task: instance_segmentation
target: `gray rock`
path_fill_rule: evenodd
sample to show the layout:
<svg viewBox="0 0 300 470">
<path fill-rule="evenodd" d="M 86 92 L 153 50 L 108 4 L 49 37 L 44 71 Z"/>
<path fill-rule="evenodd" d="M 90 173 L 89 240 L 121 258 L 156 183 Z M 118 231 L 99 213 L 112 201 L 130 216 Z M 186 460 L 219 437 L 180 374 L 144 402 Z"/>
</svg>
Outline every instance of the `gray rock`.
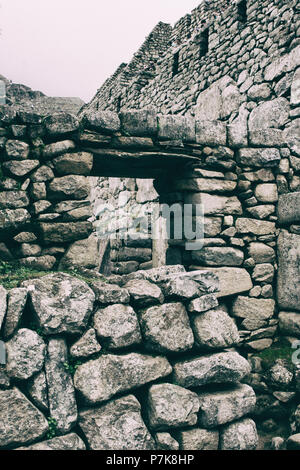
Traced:
<svg viewBox="0 0 300 470">
<path fill-rule="evenodd" d="M 94 329 L 90 328 L 82 337 L 71 346 L 70 350 L 70 354 L 72 357 L 79 358 L 88 357 L 98 352 L 102 349 L 96 338 L 96 334 Z"/>
<path fill-rule="evenodd" d="M 75 149 L 76 147 L 74 142 L 70 140 L 64 140 L 66 141 L 61 141 L 50 144 L 45 146 L 43 150 L 43 156 L 46 158 L 50 158 L 54 157 L 58 155 L 61 155 L 65 153 Z"/>
<path fill-rule="evenodd" d="M 137 400 L 133 395 L 128 395 L 98 408 L 88 409 L 80 412 L 79 417 L 79 425 L 87 440 L 90 450 L 118 450 L 155 450 L 155 443 L 144 423 L 141 416 L 141 406 Z"/>
<path fill-rule="evenodd" d="M 18 260 L 21 265 L 25 266 L 34 270 L 45 271 L 51 271 L 54 266 L 56 262 L 56 258 L 53 256 L 48 255 L 44 255 L 44 256 L 33 257 L 21 258 Z"/>
<path fill-rule="evenodd" d="M 227 247 L 205 247 L 198 251 L 192 251 L 192 257 L 193 261 L 205 266 L 242 266 L 244 259 L 244 255 L 242 251 L 235 248 Z"/>
<path fill-rule="evenodd" d="M 113 304 L 117 303 L 121 304 L 128 304 L 130 299 L 129 294 L 127 290 L 117 285 L 113 284 L 108 284 L 102 281 L 92 281 L 90 285 L 94 292 L 96 301 L 102 304 Z"/>
<path fill-rule="evenodd" d="M 275 148 L 243 148 L 238 151 L 238 162 L 245 166 L 254 167 L 277 167 L 281 159 L 279 150 Z"/>
<path fill-rule="evenodd" d="M 248 143 L 248 121 L 249 111 L 242 106 L 239 111 L 239 115 L 227 126 L 228 136 L 228 143 L 231 148 L 236 148 L 247 147 Z"/>
<path fill-rule="evenodd" d="M 86 177 L 82 176 L 69 175 L 64 177 L 55 178 L 50 182 L 49 187 L 49 198 L 58 200 L 67 199 L 84 199 L 88 197 L 90 192 L 90 188 L 89 183 Z"/>
<path fill-rule="evenodd" d="M 130 390 L 163 377 L 167 376 L 172 372 L 172 368 L 166 358 L 158 356 L 154 357 L 149 355 L 144 355 L 136 353 L 131 353 L 122 356 L 114 355 L 105 355 L 95 360 L 89 361 L 78 367 L 75 373 L 74 380 L 75 387 L 84 397 L 89 403 L 98 403 L 109 399 L 118 393 Z"/>
<path fill-rule="evenodd" d="M 280 312 L 279 315 L 279 326 L 280 330 L 283 335 L 300 336 L 300 311 L 299 313 L 289 312 Z"/>
<path fill-rule="evenodd" d="M 97 267 L 98 263 L 99 249 L 99 241 L 96 234 L 92 233 L 88 238 L 74 242 L 68 249 L 65 254 L 61 260 L 59 265 L 59 269 L 67 269 L 72 267 L 77 266 L 84 268 L 91 269 Z"/>
<path fill-rule="evenodd" d="M 274 128 L 279 128 L 288 122 L 290 108 L 289 107 L 289 103 L 287 99 L 281 97 L 270 101 L 268 101 L 257 106 L 250 114 L 248 124 L 250 132 L 257 129 Z"/>
<path fill-rule="evenodd" d="M 205 216 L 212 215 L 242 215 L 242 207 L 240 202 L 236 196 L 229 197 L 223 196 L 213 195 L 205 193 L 191 193 L 185 195 L 185 204 L 203 204 Z"/>
<path fill-rule="evenodd" d="M 142 339 L 138 320 L 137 316 L 132 307 L 121 304 L 114 304 L 102 309 L 97 310 L 94 317 L 94 327 L 101 342 L 105 342 L 106 347 L 111 350 L 127 347 L 141 343 Z"/>
<path fill-rule="evenodd" d="M 6 339 L 13 335 L 15 331 L 18 327 L 22 316 L 27 299 L 27 289 L 23 288 L 15 288 L 10 290 L 8 294 L 7 311 L 4 327 L 4 335 Z"/>
<path fill-rule="evenodd" d="M 254 330 L 265 326 L 266 320 L 270 319 L 274 315 L 275 303 L 274 299 L 257 299 L 244 296 L 238 296 L 236 300 L 233 303 L 232 310 L 232 314 L 237 317 L 244 319 L 242 324 L 245 329 Z"/>
<path fill-rule="evenodd" d="M 30 149 L 28 144 L 24 142 L 17 140 L 7 140 L 5 147 L 6 153 L 8 158 L 11 159 L 21 160 L 25 160 L 28 158 Z"/>
<path fill-rule="evenodd" d="M 276 228 L 274 222 L 255 220 L 256 219 L 242 218 L 238 218 L 236 222 L 236 228 L 238 232 L 242 234 L 251 233 L 258 236 L 262 235 L 266 235 L 274 233 Z"/>
<path fill-rule="evenodd" d="M 63 339 L 51 339 L 48 344 L 48 352 L 45 365 L 46 377 L 48 388 L 48 394 L 50 414 L 51 418 L 56 419 L 56 428 L 59 433 L 68 433 L 77 420 L 77 407 L 74 388 L 72 378 L 66 367 L 68 363 L 68 351 L 66 343 Z"/>
<path fill-rule="evenodd" d="M 7 291 L 1 284 L 0 287 L 0 330 L 6 313 L 7 307 Z"/>
<path fill-rule="evenodd" d="M 278 359 L 273 366 L 267 371 L 266 377 L 268 382 L 271 386 L 277 390 L 284 390 L 288 389 L 291 384 L 293 380 L 293 373 L 287 368 L 285 362 Z"/>
<path fill-rule="evenodd" d="M 181 277 L 177 276 L 173 278 L 162 284 L 162 288 L 165 296 L 168 299 L 175 299 L 179 300 L 186 299 L 191 299 L 199 295 L 199 286 L 196 281 L 185 276 Z"/>
<path fill-rule="evenodd" d="M 256 198 L 259 202 L 268 203 L 274 203 L 278 201 L 278 195 L 277 184 L 271 183 L 265 183 L 261 184 L 258 184 L 255 189 L 254 193 Z"/>
<path fill-rule="evenodd" d="M 93 154 L 86 152 L 79 152 L 75 153 L 65 153 L 64 155 L 54 158 L 53 162 L 56 170 L 59 175 L 70 175 L 68 174 L 77 175 L 81 175 L 88 176 L 92 170 L 93 164 Z"/>
<path fill-rule="evenodd" d="M 217 308 L 195 316 L 192 319 L 192 326 L 195 338 L 195 344 L 199 347 L 205 349 L 217 349 L 229 347 L 239 343 L 240 339 L 237 327 L 233 320 L 225 311 L 220 308 Z"/>
<path fill-rule="evenodd" d="M 27 391 L 33 401 L 37 407 L 43 411 L 48 411 L 49 408 L 48 395 L 46 377 L 45 373 L 46 372 L 42 371 L 32 377 L 27 383 Z"/>
<path fill-rule="evenodd" d="M 199 410 L 199 402 L 197 394 L 176 385 L 166 383 L 151 386 L 149 390 L 148 401 L 148 412 L 150 427 L 156 430 L 164 430 L 195 425 L 197 422 L 197 414 Z"/>
<path fill-rule="evenodd" d="M 283 132 L 278 129 L 269 128 L 271 129 L 257 129 L 253 131 L 249 132 L 249 141 L 252 146 L 265 147 L 281 147 L 284 145 Z"/>
<path fill-rule="evenodd" d="M 265 263 L 261 264 L 257 264 L 254 269 L 252 275 L 252 279 L 256 281 L 257 282 L 264 282 L 264 283 L 268 282 L 272 282 L 274 277 L 274 273 L 275 271 L 273 265 L 268 263 Z"/>
<path fill-rule="evenodd" d="M 213 145 L 222 145 L 226 146 L 227 141 L 226 124 L 220 121 L 215 120 L 213 121 L 196 121 L 196 141 L 198 144 Z"/>
<path fill-rule="evenodd" d="M 52 136 L 57 136 L 70 133 L 78 130 L 79 126 L 79 122 L 77 118 L 70 114 L 61 112 L 59 113 L 47 116 L 44 122 L 47 132 Z"/>
<path fill-rule="evenodd" d="M 292 123 L 287 126 L 283 133 L 283 138 L 284 142 L 286 142 L 290 150 L 299 157 L 300 155 L 300 140 L 299 136 L 300 126 L 300 118 L 293 120 Z"/>
<path fill-rule="evenodd" d="M 54 273 L 42 278 L 28 281 L 23 283 L 28 289 L 31 302 L 31 307 L 38 321 L 40 327 L 45 334 L 72 333 L 81 333 L 85 328 L 92 312 L 95 295 L 85 282 L 63 273 Z"/>
<path fill-rule="evenodd" d="M 292 106 L 296 106 L 300 104 L 300 91 L 299 93 L 300 85 L 300 68 L 299 68 L 294 72 L 291 88 L 291 96 L 290 103 Z"/>
<path fill-rule="evenodd" d="M 43 242 L 47 245 L 52 245 L 56 243 L 67 243 L 74 242 L 78 240 L 86 239 L 90 235 L 92 231 L 92 226 L 91 222 L 76 222 L 60 223 L 53 222 L 49 223 L 39 223 L 39 228 L 40 232 Z M 69 258 L 73 258 L 72 254 L 75 250 L 73 249 L 66 262 L 70 263 L 69 262 Z M 76 246 L 77 251 L 78 246 Z"/>
<path fill-rule="evenodd" d="M 286 443 L 287 450 L 299 450 L 300 448 L 300 433 L 290 436 L 287 440 Z"/>
<path fill-rule="evenodd" d="M 213 308 L 218 306 L 218 302 L 217 298 L 215 294 L 207 294 L 197 298 L 193 300 L 188 304 L 187 309 L 190 313 L 200 313 L 213 309 Z"/>
<path fill-rule="evenodd" d="M 186 351 L 192 348 L 194 343 L 194 338 L 187 313 L 182 303 L 172 303 L 151 307 L 139 314 L 141 327 L 146 344 L 146 347 L 152 350 L 160 352 L 179 352 Z"/>
<path fill-rule="evenodd" d="M 282 194 L 279 196 L 278 209 L 278 219 L 280 224 L 300 223 L 300 192 L 295 192 L 287 194 Z"/>
<path fill-rule="evenodd" d="M 134 280 L 127 282 L 124 287 L 129 293 L 134 303 L 138 307 L 146 307 L 150 305 L 158 304 L 162 304 L 164 300 L 164 297 L 160 288 L 156 285 L 146 280 Z"/>
<path fill-rule="evenodd" d="M 3 191 L 5 192 L 0 192 L 0 208 L 3 209 L 14 209 L 27 207 L 29 204 L 29 199 L 26 192 L 24 191 Z"/>
<path fill-rule="evenodd" d="M 12 445 L 28 444 L 43 437 L 48 430 L 48 423 L 45 417 L 17 388 L 4 391 L 0 391 L 0 447 Z"/>
<path fill-rule="evenodd" d="M 250 244 L 248 248 L 248 253 L 249 257 L 253 258 L 256 264 L 257 263 L 273 263 L 275 259 L 275 252 L 273 248 L 263 243 L 259 243 L 255 242 Z"/>
<path fill-rule="evenodd" d="M 117 114 L 113 112 L 109 111 L 95 111 L 89 112 L 84 114 L 84 121 L 86 126 L 99 132 L 110 133 L 117 132 L 120 128 L 120 120 Z"/>
<path fill-rule="evenodd" d="M 237 384 L 230 388 L 219 391 L 203 393 L 199 394 L 200 405 L 199 424 L 207 428 L 213 428 L 240 418 L 243 416 L 253 412 L 256 402 L 255 394 L 252 388 L 245 384 Z"/>
<path fill-rule="evenodd" d="M 19 380 L 25 380 L 41 370 L 44 364 L 46 348 L 45 344 L 41 337 L 35 332 L 28 329 L 24 328 L 19 330 L 13 337 L 13 338 L 6 343 L 7 361 L 6 366 L 7 374 L 12 378 Z"/>
<path fill-rule="evenodd" d="M 160 432 L 155 434 L 155 436 L 156 446 L 157 450 L 179 450 L 179 444 L 169 433 L 165 432 Z"/>
<path fill-rule="evenodd" d="M 271 81 L 280 76 L 286 73 L 294 70 L 299 64 L 299 57 L 300 45 L 292 49 L 290 53 L 281 56 L 277 59 L 271 62 L 266 68 L 264 72 L 264 77 L 266 81 Z"/>
<path fill-rule="evenodd" d="M 186 387 L 197 387 L 213 383 L 234 383 L 239 381 L 249 373 L 250 373 L 250 367 L 248 361 L 241 356 L 236 352 L 219 352 L 221 353 L 209 354 L 192 359 L 175 362 L 174 367 L 174 379 L 177 384 Z"/>
<path fill-rule="evenodd" d="M 277 291 L 278 302 L 281 309 L 293 310 L 300 311 L 300 292 L 299 287 L 300 267 L 299 263 L 300 251 L 300 235 L 291 234 L 284 230 L 280 234 L 278 240 L 278 264 Z"/>
<path fill-rule="evenodd" d="M 26 451 L 24 450 L 37 451 L 69 451 L 82 450 L 86 450 L 86 446 L 82 440 L 76 433 L 71 433 L 66 435 L 52 438 L 52 439 L 37 443 L 27 447 L 20 447 L 15 450 L 19 450 Z"/>
<path fill-rule="evenodd" d="M 173 189 L 176 191 L 201 191 L 209 193 L 226 193 L 231 192 L 235 190 L 237 185 L 236 181 L 224 180 L 217 179 L 211 178 L 186 178 L 184 179 L 176 179 L 173 185 Z"/>
<path fill-rule="evenodd" d="M 3 163 L 3 167 L 7 170 L 8 170 L 11 175 L 18 177 L 23 177 L 27 175 L 32 171 L 38 167 L 40 163 L 38 160 L 25 160 L 19 161 L 11 160 L 13 161 L 5 162 Z"/>
<path fill-rule="evenodd" d="M 29 222 L 31 217 L 30 216 L 29 212 L 25 209 L 20 209 L 12 210 L 8 209 L 6 210 L 0 210 L 0 230 L 10 230 L 19 229 L 28 222 Z"/>
<path fill-rule="evenodd" d="M 53 179 L 54 178 L 54 174 L 52 170 L 49 166 L 45 165 L 44 165 L 40 167 L 30 176 L 31 181 L 34 182 L 45 182 Z"/>
<path fill-rule="evenodd" d="M 219 431 L 210 431 L 205 429 L 197 428 L 178 432 L 178 439 L 180 443 L 181 449 L 187 451 L 214 450 L 218 450 L 219 446 Z"/>
<path fill-rule="evenodd" d="M 158 128 L 157 117 L 157 113 L 155 109 L 150 109 L 146 109 L 138 110 L 132 109 L 121 112 L 120 116 L 122 125 L 122 129 L 127 133 L 132 136 L 152 136 L 157 134 Z"/>
<path fill-rule="evenodd" d="M 256 450 L 258 443 L 258 436 L 255 422 L 251 419 L 244 419 L 227 425 L 222 428 L 220 435 L 220 450 Z"/>
<path fill-rule="evenodd" d="M 215 293 L 217 298 L 229 296 L 250 290 L 253 286 L 250 276 L 246 269 L 238 268 L 227 267 L 221 268 L 210 268 L 210 271 L 218 277 L 220 282 L 220 287 L 219 292 Z M 206 267 L 202 269 L 207 269 Z"/>
<path fill-rule="evenodd" d="M 285 440 L 281 437 L 273 437 L 270 444 L 270 449 L 273 450 L 284 450 L 285 444 Z"/>
</svg>

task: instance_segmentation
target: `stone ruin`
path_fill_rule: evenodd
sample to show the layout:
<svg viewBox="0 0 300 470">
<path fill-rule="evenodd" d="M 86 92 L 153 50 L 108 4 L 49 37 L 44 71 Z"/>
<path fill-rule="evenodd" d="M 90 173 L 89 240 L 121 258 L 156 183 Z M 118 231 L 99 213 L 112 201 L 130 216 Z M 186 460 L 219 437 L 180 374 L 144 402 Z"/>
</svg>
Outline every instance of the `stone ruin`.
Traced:
<svg viewBox="0 0 300 470">
<path fill-rule="evenodd" d="M 0 290 L 0 325 L 7 363 L 0 368 L 0 448 L 124 450 L 247 450 L 261 448 L 268 437 L 271 448 L 300 449 L 300 362 L 277 358 L 268 368 L 260 353 L 279 350 L 277 344 L 286 344 L 291 357 L 300 337 L 300 93 L 299 7 L 296 1 L 244 1 L 205 2 L 173 27 L 159 23 L 129 65 L 123 64 L 78 114 L 54 113 L 45 117 L 36 112 L 0 106 L 1 177 L 0 182 L 0 256 L 3 261 L 17 260 L 24 267 L 54 272 L 43 277 L 24 281 L 18 288 Z M 139 238 L 122 238 L 122 219 L 112 215 L 123 199 L 130 213 L 135 204 L 149 212 L 155 202 L 181 207 L 204 205 L 204 241 L 201 250 L 187 250 L 188 237 L 153 240 L 143 232 Z M 88 282 L 64 272 L 73 268 L 89 278 Z M 159 214 L 156 227 L 162 231 L 166 220 Z M 110 235 L 105 239 L 98 236 L 103 226 Z"/>
</svg>

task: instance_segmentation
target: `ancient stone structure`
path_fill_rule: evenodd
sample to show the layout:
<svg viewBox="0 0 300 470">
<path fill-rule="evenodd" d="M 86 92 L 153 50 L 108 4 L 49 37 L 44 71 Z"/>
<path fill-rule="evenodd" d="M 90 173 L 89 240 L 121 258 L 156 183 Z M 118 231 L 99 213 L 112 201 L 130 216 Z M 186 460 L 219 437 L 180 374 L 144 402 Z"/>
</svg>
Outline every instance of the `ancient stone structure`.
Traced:
<svg viewBox="0 0 300 470">
<path fill-rule="evenodd" d="M 77 287 L 78 298 L 59 302 L 63 309 L 56 312 L 56 297 L 72 290 L 72 285 L 80 281 L 56 273 L 44 281 L 27 281 L 15 291 L 0 290 L 1 337 L 7 341 L 8 361 L 0 387 L 3 400 L 13 405 L 4 409 L 9 421 L 1 446 L 15 447 L 43 440 L 48 428 L 45 415 L 56 420 L 58 438 L 36 445 L 40 448 L 118 448 L 211 449 L 254 449 L 257 445 L 256 425 L 266 430 L 277 430 L 276 420 L 290 426 L 282 432 L 287 441 L 275 437 L 272 447 L 299 448 L 299 362 L 277 361 L 268 369 L 257 355 L 283 341 L 291 348 L 300 344 L 300 148 L 300 84 L 299 7 L 295 1 L 238 2 L 205 2 L 173 27 L 160 23 L 128 66 L 123 64 L 78 116 L 62 113 L 45 117 L 8 106 L 0 106 L 1 179 L 0 184 L 0 258 L 7 261 L 17 259 L 24 266 L 47 270 L 64 270 L 74 267 L 90 269 L 98 280 Z M 156 202 L 174 207 L 174 215 L 198 223 L 198 207 L 204 208 L 203 246 L 193 249 L 194 237 L 185 230 L 174 234 L 175 220 L 159 212 L 154 221 L 154 229 L 162 233 L 171 219 L 167 240 L 151 238 L 144 225 L 140 237 L 123 237 L 124 218 L 129 212 L 131 225 L 138 219 L 137 207 L 151 215 Z M 25 436 L 13 428 L 14 403 L 20 403 L 27 421 L 33 413 L 37 426 Z M 129 441 L 125 439 L 126 428 L 113 427 L 109 417 L 129 414 L 137 429 Z M 58 362 L 68 363 L 68 357 L 81 359 L 73 379 Z M 19 380 L 28 381 L 33 404 L 19 392 Z M 33 314 L 43 341 L 27 323 Z M 25 353 L 26 367 L 18 367 L 18 355 Z M 77 423 L 85 437 L 83 441 L 75 432 Z M 101 434 L 94 426 L 95 415 L 101 426 Z M 98 270 L 109 277 L 106 285 Z M 111 371 L 109 388 L 105 370 Z M 53 397 L 57 394 L 62 397 L 58 404 Z M 88 409 L 81 410 L 81 399 Z"/>
</svg>

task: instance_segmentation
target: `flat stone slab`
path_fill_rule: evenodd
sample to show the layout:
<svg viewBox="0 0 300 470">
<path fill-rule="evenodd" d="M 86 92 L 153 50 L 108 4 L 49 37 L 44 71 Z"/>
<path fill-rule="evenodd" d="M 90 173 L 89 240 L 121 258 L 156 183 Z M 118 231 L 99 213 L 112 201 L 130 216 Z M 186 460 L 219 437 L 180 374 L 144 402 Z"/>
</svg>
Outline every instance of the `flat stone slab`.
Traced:
<svg viewBox="0 0 300 470">
<path fill-rule="evenodd" d="M 278 207 L 278 219 L 280 224 L 289 224 L 296 223 L 294 224 L 300 223 L 300 192 L 294 192 L 287 194 L 282 194 L 279 196 Z"/>
<path fill-rule="evenodd" d="M 74 383 L 75 387 L 89 403 L 99 403 L 107 400 L 115 395 L 115 394 L 133 389 L 145 384 L 167 376 L 172 372 L 172 368 L 167 359 L 160 356 L 153 357 L 153 356 L 136 353 L 131 353 L 124 355 L 104 355 L 97 359 L 89 361 L 77 368 L 74 378 Z"/>
<path fill-rule="evenodd" d="M 91 450 L 118 450 L 155 450 L 155 443 L 144 423 L 141 416 L 141 405 L 133 395 L 129 395 L 97 408 L 89 409 L 80 412 L 79 417 L 79 425 L 87 440 Z"/>
<path fill-rule="evenodd" d="M 86 450 L 86 446 L 82 440 L 78 435 L 74 433 L 70 433 L 70 434 L 53 438 L 27 447 L 20 447 L 14 450 L 24 450 L 39 451 L 43 450 L 48 451 L 55 450 L 53 451 L 67 450 L 71 451 L 76 450 Z"/>
<path fill-rule="evenodd" d="M 216 292 L 216 297 L 219 298 L 233 295 L 251 290 L 253 286 L 250 275 L 247 270 L 243 268 L 225 267 L 216 268 L 210 267 L 208 271 L 218 277 L 220 284 L 219 292 Z M 190 269 L 207 270 L 207 267 L 191 266 Z"/>
<path fill-rule="evenodd" d="M 278 265 L 277 288 L 277 296 L 280 309 L 283 309 L 300 311 L 300 266 L 299 262 L 300 256 L 300 235 L 292 234 L 286 231 L 282 231 L 278 238 Z"/>
</svg>

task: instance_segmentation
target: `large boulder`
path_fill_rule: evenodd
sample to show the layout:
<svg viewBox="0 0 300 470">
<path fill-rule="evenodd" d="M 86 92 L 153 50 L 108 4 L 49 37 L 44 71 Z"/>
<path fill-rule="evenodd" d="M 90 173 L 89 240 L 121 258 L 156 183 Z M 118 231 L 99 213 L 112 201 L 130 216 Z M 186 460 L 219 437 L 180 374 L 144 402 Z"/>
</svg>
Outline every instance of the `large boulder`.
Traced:
<svg viewBox="0 0 300 470">
<path fill-rule="evenodd" d="M 28 444 L 43 437 L 48 430 L 48 423 L 45 417 L 17 388 L 4 391 L 0 391 L 0 447 L 16 445 Z"/>
<path fill-rule="evenodd" d="M 248 124 L 250 131 L 262 129 L 267 128 L 279 128 L 286 124 L 289 118 L 289 113 L 290 109 L 288 99 L 281 97 L 270 101 L 268 101 L 258 105 L 250 114 Z"/>
<path fill-rule="evenodd" d="M 71 375 L 66 366 L 68 363 L 68 351 L 66 343 L 63 339 L 50 339 L 48 346 L 48 352 L 46 360 L 45 368 L 48 387 L 48 394 L 50 414 L 51 418 L 56 420 L 56 428 L 59 433 L 68 433 L 77 420 L 77 406 L 75 396 L 75 392 Z"/>
<path fill-rule="evenodd" d="M 85 176 L 69 175 L 64 177 L 55 178 L 50 182 L 48 190 L 49 190 L 49 198 L 54 200 L 71 199 L 79 200 L 84 199 L 88 197 L 90 192 L 90 188 L 88 180 Z"/>
<path fill-rule="evenodd" d="M 85 282 L 63 273 L 55 273 L 38 279 L 30 280 L 23 283 L 28 289 L 31 304 L 31 308 L 37 319 L 39 325 L 44 334 L 52 334 L 67 333 L 74 334 L 83 332 L 88 322 L 90 316 L 93 310 L 95 295 Z"/>
<path fill-rule="evenodd" d="M 156 285 L 146 280 L 132 280 L 127 283 L 124 287 L 129 293 L 135 305 L 139 307 L 146 307 L 150 305 L 159 304 L 163 303 L 164 297 L 160 288 Z"/>
<path fill-rule="evenodd" d="M 163 377 L 167 376 L 172 372 L 172 368 L 166 358 L 159 356 L 153 356 L 134 353 L 123 355 L 104 355 L 97 359 L 89 361 L 78 367 L 75 373 L 74 380 L 75 387 L 84 397 L 89 403 L 99 403 L 109 399 L 118 393 L 130 390 Z"/>
<path fill-rule="evenodd" d="M 256 450 L 258 443 L 258 436 L 255 422 L 251 419 L 246 419 L 240 420 L 229 424 L 223 427 L 220 434 L 220 450 Z"/>
<path fill-rule="evenodd" d="M 236 352 L 220 352 L 222 353 L 209 354 L 192 359 L 175 362 L 174 367 L 174 379 L 177 384 L 186 387 L 196 387 L 214 383 L 233 383 L 238 382 L 246 375 L 250 372 L 250 366 L 247 360 L 245 359 Z"/>
<path fill-rule="evenodd" d="M 170 303 L 152 307 L 140 313 L 140 323 L 146 345 L 146 347 L 152 350 L 160 352 L 181 352 L 186 351 L 192 348 L 194 343 L 194 338 L 187 313 L 183 304 L 179 303 Z"/>
<path fill-rule="evenodd" d="M 238 296 L 233 303 L 232 310 L 232 314 L 237 317 L 243 319 L 242 325 L 245 329 L 254 330 L 258 329 L 265 326 L 267 320 L 269 320 L 274 315 L 275 307 L 275 301 L 272 299 L 257 299 L 249 297 L 243 296 Z"/>
<path fill-rule="evenodd" d="M 96 234 L 92 233 L 88 238 L 74 242 L 68 249 L 63 257 L 60 262 L 59 269 L 67 269 L 72 267 L 77 266 L 89 269 L 95 268 L 99 263 L 98 256 L 99 258 L 99 241 Z"/>
<path fill-rule="evenodd" d="M 59 175 L 71 175 L 69 174 L 77 175 L 81 175 L 88 176 L 92 170 L 93 164 L 93 154 L 86 152 L 78 152 L 76 153 L 65 153 L 64 155 L 57 157 L 53 160 L 54 165 L 56 170 Z"/>
<path fill-rule="evenodd" d="M 43 241 L 46 245 L 52 245 L 55 243 L 67 243 L 72 242 L 83 239 L 85 240 L 91 234 L 92 230 L 92 224 L 89 222 L 79 222 L 57 223 L 40 223 L 39 226 L 40 233 Z M 78 252 L 78 247 L 76 244 L 75 248 L 71 246 L 71 253 L 67 254 L 67 258 L 65 261 L 70 267 L 70 258 L 74 260 L 74 251 Z M 89 257 L 88 263 L 92 262 L 91 258 L 95 253 L 93 245 L 92 252 Z"/>
<path fill-rule="evenodd" d="M 79 127 L 79 122 L 77 118 L 71 114 L 62 112 L 47 116 L 44 122 L 47 132 L 52 136 L 57 136 L 77 131 Z"/>
<path fill-rule="evenodd" d="M 251 278 L 249 274 L 246 269 L 240 268 L 229 267 L 211 268 L 210 266 L 209 271 L 211 272 L 219 278 L 220 286 L 219 292 L 215 293 L 217 298 L 229 296 L 251 290 L 253 286 Z M 202 268 L 203 270 L 207 270 L 207 266 L 206 268 Z M 192 267 L 196 269 L 196 266 Z"/>
<path fill-rule="evenodd" d="M 34 374 L 40 371 L 44 364 L 46 349 L 46 345 L 40 336 L 35 332 L 29 329 L 23 328 L 16 333 L 11 340 L 6 343 L 7 361 L 6 368 L 8 375 L 12 378 L 19 380 L 27 380 Z"/>
<path fill-rule="evenodd" d="M 164 430 L 172 428 L 177 428 L 181 427 L 192 426 L 197 423 L 197 414 L 199 410 L 199 402 L 197 394 L 177 385 L 165 383 L 151 386 L 149 390 L 148 401 L 148 412 L 150 427 L 156 430 Z"/>
<path fill-rule="evenodd" d="M 128 395 L 98 408 L 93 408 L 81 411 L 79 415 L 79 425 L 88 442 L 90 450 L 114 450 L 118 451 L 125 450 L 129 451 L 140 450 L 155 450 L 155 443 L 151 435 L 147 429 L 142 419 L 141 412 L 141 406 L 137 399 L 132 395 Z"/>
<path fill-rule="evenodd" d="M 300 235 L 292 234 L 286 231 L 282 231 L 278 239 L 278 262 L 277 293 L 278 302 L 281 309 L 293 310 L 300 311 L 300 291 L 299 287 L 300 275 L 300 266 L 299 262 L 300 256 Z"/>
</svg>

